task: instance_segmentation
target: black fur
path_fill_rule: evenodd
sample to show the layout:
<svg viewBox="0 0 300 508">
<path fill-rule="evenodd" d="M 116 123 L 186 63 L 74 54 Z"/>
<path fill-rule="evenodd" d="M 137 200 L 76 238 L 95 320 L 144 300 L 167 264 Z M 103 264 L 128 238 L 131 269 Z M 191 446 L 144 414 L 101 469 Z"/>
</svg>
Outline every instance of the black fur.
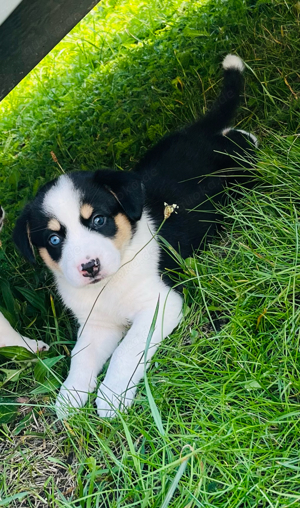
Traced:
<svg viewBox="0 0 300 508">
<path fill-rule="evenodd" d="M 113 238 L 117 232 L 114 216 L 121 212 L 126 214 L 132 223 L 136 222 L 141 216 L 144 201 L 141 180 L 138 175 L 131 173 L 123 173 L 110 170 L 101 170 L 94 172 L 82 171 L 69 174 L 74 186 L 80 193 L 82 204 L 87 203 L 91 205 L 94 210 L 92 217 L 88 219 L 80 218 L 82 224 L 90 230 L 94 230 L 107 237 Z M 43 201 L 45 196 L 58 179 L 54 179 L 39 190 L 34 200 L 26 206 L 17 221 L 13 234 L 14 242 L 26 259 L 31 263 L 35 262 L 33 247 L 46 248 L 49 254 L 54 261 L 58 262 L 61 256 L 63 245 L 63 241 L 66 235 L 65 228 L 61 227 L 60 231 L 55 232 L 61 239 L 61 243 L 53 248 L 49 242 L 49 238 L 54 232 L 47 227 L 50 218 L 43 209 Z M 105 225 L 100 228 L 93 227 L 93 219 L 97 214 L 106 217 Z"/>
<path fill-rule="evenodd" d="M 147 153 L 132 173 L 117 172 L 109 170 L 103 170 L 92 172 L 76 172 L 69 175 L 76 188 L 80 190 L 83 203 L 89 203 L 93 208 L 95 213 L 107 217 L 106 222 L 99 232 L 111 238 L 117 233 L 113 217 L 120 212 L 125 213 L 133 226 L 140 218 L 145 208 L 157 227 L 163 223 L 165 203 L 178 206 L 177 213 L 172 213 L 162 226 L 159 234 L 185 259 L 200 247 L 207 235 L 214 231 L 217 218 L 214 203 L 222 202 L 224 198 L 224 186 L 228 186 L 249 180 L 249 168 L 253 166 L 253 141 L 249 135 L 232 130 L 225 137 L 222 133 L 223 129 L 227 128 L 234 116 L 239 100 L 239 95 L 243 81 L 241 72 L 232 68 L 224 71 L 224 82 L 221 94 L 209 113 L 191 125 L 180 131 L 166 137 Z M 49 253 L 56 261 L 59 257 L 59 250 L 53 255 L 53 247 L 49 249 L 47 223 L 49 219 L 44 213 L 42 204 L 45 195 L 56 181 L 54 180 L 41 189 L 32 203 L 27 206 L 17 222 L 14 234 L 14 241 L 28 261 L 35 260 L 31 243 L 38 247 L 47 247 Z M 165 248 L 161 248 L 159 271 L 164 272 L 178 267 L 176 261 Z M 92 230 L 91 220 L 81 218 L 82 224 Z M 29 227 L 31 240 L 26 231 Z M 167 277 L 166 282 L 171 283 Z"/>
<path fill-rule="evenodd" d="M 129 173 L 109 171 L 97 171 L 94 175 L 94 183 L 98 186 L 102 186 L 111 192 L 112 192 L 130 221 L 135 222 L 141 218 L 143 208 L 144 200 L 142 185 L 139 175 L 133 173 Z"/>
<path fill-rule="evenodd" d="M 141 177 L 145 190 L 145 205 L 158 228 L 161 224 L 164 216 L 164 203 L 176 204 L 180 207 L 166 221 L 160 231 L 160 235 L 185 258 L 200 247 L 204 239 L 215 230 L 217 219 L 214 204 L 222 202 L 224 198 L 224 187 L 241 182 L 249 186 L 252 182 L 248 169 L 253 166 L 254 154 L 252 138 L 233 129 L 225 136 L 221 133 L 230 123 L 235 113 L 239 100 L 239 94 L 243 81 L 241 72 L 233 69 L 224 70 L 224 84 L 219 98 L 208 114 L 183 130 L 167 136 L 145 155 L 135 169 Z M 160 272 L 177 268 L 177 262 L 166 249 L 161 249 Z"/>
<path fill-rule="evenodd" d="M 16 245 L 22 254 L 30 263 L 35 264 L 35 258 L 33 246 L 44 247 L 47 243 L 47 226 L 49 219 L 43 211 L 42 205 L 45 195 L 56 182 L 56 178 L 44 185 L 38 192 L 34 200 L 30 203 L 26 205 L 21 215 L 17 220 L 13 233 L 13 239 Z"/>
</svg>

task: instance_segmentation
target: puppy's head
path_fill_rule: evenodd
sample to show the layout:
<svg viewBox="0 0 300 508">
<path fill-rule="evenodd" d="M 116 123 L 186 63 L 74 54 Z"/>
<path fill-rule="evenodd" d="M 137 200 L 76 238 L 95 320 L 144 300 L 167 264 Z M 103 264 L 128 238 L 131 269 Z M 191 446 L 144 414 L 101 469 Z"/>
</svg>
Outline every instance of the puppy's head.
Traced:
<svg viewBox="0 0 300 508">
<path fill-rule="evenodd" d="M 21 252 L 30 262 L 34 262 L 34 246 L 38 249 L 40 255 L 48 267 L 56 274 L 64 277 L 73 287 L 80 287 L 95 283 L 115 273 L 121 265 L 122 256 L 132 238 L 135 223 L 141 218 L 144 200 L 141 182 L 137 174 L 106 170 L 94 172 L 79 172 L 63 175 L 42 187 L 33 201 L 27 205 L 17 221 L 13 235 L 14 241 Z"/>
</svg>

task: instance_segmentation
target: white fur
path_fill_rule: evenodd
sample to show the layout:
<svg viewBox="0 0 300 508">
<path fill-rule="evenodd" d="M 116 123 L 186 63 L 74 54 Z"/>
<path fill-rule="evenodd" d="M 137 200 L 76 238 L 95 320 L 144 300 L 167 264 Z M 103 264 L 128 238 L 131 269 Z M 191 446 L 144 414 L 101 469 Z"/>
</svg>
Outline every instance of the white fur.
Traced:
<svg viewBox="0 0 300 508">
<path fill-rule="evenodd" d="M 64 276 L 71 285 L 75 287 L 81 287 L 89 284 L 90 280 L 82 276 L 80 268 L 82 263 L 86 263 L 88 259 L 100 258 L 101 262 L 101 269 L 99 277 L 103 278 L 107 277 L 116 272 L 120 265 L 120 253 L 111 240 L 94 231 L 90 231 L 80 223 L 79 219 L 80 215 L 81 197 L 79 191 L 75 188 L 71 179 L 66 175 L 62 175 L 45 196 L 43 206 L 46 213 L 51 217 L 55 217 L 67 230 L 67 235 L 63 247 L 62 255 L 58 265 Z"/>
<path fill-rule="evenodd" d="M 60 391 L 56 404 L 57 413 L 60 418 L 66 418 L 70 412 L 86 403 L 88 394 L 96 388 L 98 374 L 109 357 L 112 356 L 106 376 L 98 391 L 97 401 L 98 413 L 100 417 L 113 417 L 118 409 L 130 406 L 134 398 L 137 385 L 144 373 L 143 356 L 148 335 L 158 299 L 160 298 L 159 313 L 147 357 L 150 360 L 162 339 L 176 327 L 181 317 L 182 297 L 174 291 L 169 289 L 161 279 L 158 270 L 159 248 L 154 236 L 155 230 L 145 210 L 137 224 L 137 228 L 130 243 L 118 260 L 113 249 L 117 250 L 109 239 L 82 226 L 79 221 L 80 196 L 68 177 L 62 176 L 57 185 L 48 192 L 43 205 L 48 214 L 52 213 L 67 229 L 66 240 L 58 270 L 54 272 L 58 290 L 66 306 L 72 310 L 80 325 L 77 342 L 72 353 L 70 372 Z M 82 283 L 77 279 L 80 275 L 76 267 L 80 259 L 86 255 L 99 257 L 101 266 L 105 267 L 105 278 L 94 285 L 81 276 Z M 125 333 L 129 324 L 130 329 Z"/>
<path fill-rule="evenodd" d="M 38 350 L 48 350 L 49 346 L 42 341 L 35 340 L 27 338 L 22 336 L 12 328 L 10 324 L 3 315 L 4 314 L 0 313 L 0 347 L 4 347 L 19 346 L 23 347 L 32 352 L 36 352 Z"/>
<path fill-rule="evenodd" d="M 252 140 L 255 147 L 258 147 L 258 140 L 256 136 L 249 132 L 244 130 L 238 129 L 227 128 L 223 130 L 222 133 L 224 136 L 228 136 L 227 135 L 230 131 L 234 130 L 241 133 L 246 135 L 250 137 Z"/>
<path fill-rule="evenodd" d="M 235 55 L 229 54 L 224 58 L 222 65 L 224 69 L 224 70 L 233 69 L 243 72 L 244 68 L 244 64 L 241 58 Z"/>
<path fill-rule="evenodd" d="M 237 131 L 249 136 L 252 140 L 256 148 L 257 146 L 258 148 L 258 140 L 256 136 L 249 132 L 243 130 L 237 129 L 236 129 Z"/>
</svg>

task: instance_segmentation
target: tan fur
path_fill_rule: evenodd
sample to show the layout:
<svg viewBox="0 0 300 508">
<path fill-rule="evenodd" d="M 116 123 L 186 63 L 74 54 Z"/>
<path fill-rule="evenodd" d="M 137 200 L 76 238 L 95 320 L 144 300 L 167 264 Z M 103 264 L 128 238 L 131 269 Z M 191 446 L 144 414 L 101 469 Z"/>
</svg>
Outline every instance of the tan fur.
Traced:
<svg viewBox="0 0 300 508">
<path fill-rule="evenodd" d="M 92 206 L 88 204 L 85 204 L 81 206 L 80 212 L 81 216 L 85 219 L 89 219 L 94 211 Z"/>
<path fill-rule="evenodd" d="M 115 245 L 117 249 L 121 250 L 124 245 L 131 239 L 132 233 L 131 225 L 129 221 L 125 215 L 121 213 L 120 213 L 114 217 L 115 223 L 117 227 L 117 232 L 113 240 L 113 242 Z"/>
<path fill-rule="evenodd" d="M 51 219 L 50 219 L 47 226 L 48 228 L 49 229 L 53 231 L 59 231 L 61 228 L 61 226 L 57 219 L 53 218 Z"/>
<path fill-rule="evenodd" d="M 40 248 L 39 251 L 41 257 L 47 266 L 52 270 L 57 271 L 61 271 L 59 266 L 58 265 L 51 257 L 48 252 L 46 248 Z"/>
</svg>

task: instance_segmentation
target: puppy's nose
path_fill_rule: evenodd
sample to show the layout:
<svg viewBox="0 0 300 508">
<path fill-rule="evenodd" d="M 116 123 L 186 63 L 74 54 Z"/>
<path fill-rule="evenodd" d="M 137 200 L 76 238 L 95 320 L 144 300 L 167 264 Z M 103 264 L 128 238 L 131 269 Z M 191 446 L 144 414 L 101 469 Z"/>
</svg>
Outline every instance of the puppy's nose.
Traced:
<svg viewBox="0 0 300 508">
<path fill-rule="evenodd" d="M 97 260 L 93 259 L 88 262 L 84 264 L 81 264 L 81 271 L 83 276 L 86 277 L 94 278 L 99 272 L 100 270 L 100 263 L 99 258 L 97 258 L 95 259 Z"/>
</svg>

